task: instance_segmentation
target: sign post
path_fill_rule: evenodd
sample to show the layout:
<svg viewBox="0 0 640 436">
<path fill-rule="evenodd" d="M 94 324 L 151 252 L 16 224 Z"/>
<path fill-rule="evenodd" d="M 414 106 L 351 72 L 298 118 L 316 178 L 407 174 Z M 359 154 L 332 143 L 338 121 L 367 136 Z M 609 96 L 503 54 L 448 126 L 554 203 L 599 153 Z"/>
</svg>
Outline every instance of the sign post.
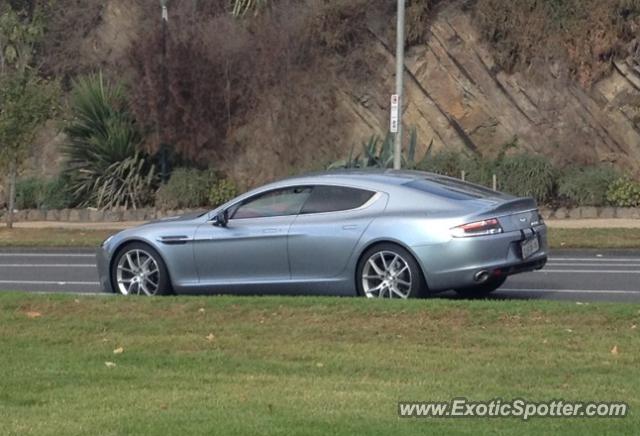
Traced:
<svg viewBox="0 0 640 436">
<path fill-rule="evenodd" d="M 397 38 L 396 61 L 396 94 L 392 99 L 392 120 L 391 118 L 392 133 L 395 133 L 394 150 L 394 169 L 401 169 L 402 163 L 402 117 L 403 95 L 404 61 L 405 35 L 404 29 L 405 13 L 405 0 L 398 0 L 397 15 Z M 394 122 L 393 117 L 393 109 L 394 97 L 397 104 L 396 112 L 397 116 L 395 123 L 397 128 L 393 131 Z"/>
</svg>

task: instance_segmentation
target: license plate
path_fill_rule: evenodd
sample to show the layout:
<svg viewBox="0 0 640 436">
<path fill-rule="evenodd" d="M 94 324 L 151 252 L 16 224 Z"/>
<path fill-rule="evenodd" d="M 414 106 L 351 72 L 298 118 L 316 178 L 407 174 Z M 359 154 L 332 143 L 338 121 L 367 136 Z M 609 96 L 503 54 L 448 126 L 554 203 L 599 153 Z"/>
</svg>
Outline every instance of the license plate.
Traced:
<svg viewBox="0 0 640 436">
<path fill-rule="evenodd" d="M 530 257 L 534 254 L 539 251 L 540 247 L 538 236 L 536 236 L 521 243 L 522 256 L 524 260 Z"/>
</svg>

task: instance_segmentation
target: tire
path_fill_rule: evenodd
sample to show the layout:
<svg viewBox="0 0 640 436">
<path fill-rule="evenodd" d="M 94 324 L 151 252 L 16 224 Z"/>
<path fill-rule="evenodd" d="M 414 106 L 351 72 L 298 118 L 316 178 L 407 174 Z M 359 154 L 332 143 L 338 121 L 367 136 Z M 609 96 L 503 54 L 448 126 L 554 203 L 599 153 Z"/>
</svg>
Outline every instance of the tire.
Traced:
<svg viewBox="0 0 640 436">
<path fill-rule="evenodd" d="M 395 299 L 420 298 L 426 296 L 426 283 L 421 268 L 411 253 L 396 244 L 388 243 L 382 243 L 374 246 L 365 251 L 359 261 L 356 273 L 356 284 L 359 295 L 368 298 L 384 298 Z"/>
<path fill-rule="evenodd" d="M 149 245 L 137 242 L 125 245 L 118 253 L 111 267 L 111 280 L 114 292 L 123 295 L 144 295 L 148 296 L 167 295 L 172 293 L 171 283 L 166 265 L 157 251 Z"/>
<path fill-rule="evenodd" d="M 480 285 L 475 286 L 466 288 L 456 289 L 455 292 L 462 297 L 471 299 L 486 298 L 490 294 L 495 291 L 502 286 L 505 282 L 507 278 L 506 276 L 502 277 L 496 278 L 491 279 L 484 283 Z"/>
</svg>

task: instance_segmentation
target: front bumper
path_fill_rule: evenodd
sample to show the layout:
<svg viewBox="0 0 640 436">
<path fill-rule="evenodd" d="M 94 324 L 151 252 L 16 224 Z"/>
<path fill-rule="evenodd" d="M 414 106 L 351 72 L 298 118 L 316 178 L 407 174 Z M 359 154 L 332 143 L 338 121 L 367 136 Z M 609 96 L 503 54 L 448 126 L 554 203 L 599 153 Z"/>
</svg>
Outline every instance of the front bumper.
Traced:
<svg viewBox="0 0 640 436">
<path fill-rule="evenodd" d="M 110 273 L 110 255 L 103 245 L 96 250 L 97 265 L 99 281 L 101 288 L 103 292 L 112 293 L 114 292 L 111 284 Z"/>
</svg>

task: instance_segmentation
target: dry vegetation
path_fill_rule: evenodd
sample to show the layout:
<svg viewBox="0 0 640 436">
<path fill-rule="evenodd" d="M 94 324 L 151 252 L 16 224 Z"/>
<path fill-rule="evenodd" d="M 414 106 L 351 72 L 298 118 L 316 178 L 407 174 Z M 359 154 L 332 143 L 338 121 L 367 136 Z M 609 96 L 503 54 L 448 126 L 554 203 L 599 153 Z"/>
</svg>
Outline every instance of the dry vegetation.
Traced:
<svg viewBox="0 0 640 436">
<path fill-rule="evenodd" d="M 384 0 L 274 0 L 259 14 L 235 20 L 230 14 L 228 0 L 178 0 L 170 2 L 165 58 L 159 3 L 149 0 L 11 0 L 11 4 L 31 10 L 36 3 L 46 9 L 48 34 L 40 48 L 43 72 L 61 78 L 68 90 L 71 78 L 102 69 L 106 76 L 126 79 L 134 111 L 146 135 L 146 149 L 156 152 L 162 143 L 174 145 L 176 164 L 212 165 L 233 177 L 242 188 L 288 173 L 320 168 L 343 154 L 351 144 L 343 144 L 348 129 L 337 89 L 372 89 L 382 62 L 372 47 L 373 33 L 390 47 L 394 46 L 395 2 Z M 500 66 L 508 70 L 568 77 L 588 86 L 612 69 L 611 60 L 635 54 L 640 59 L 640 0 L 457 0 L 460 9 L 471 11 L 485 38 L 491 43 Z M 407 45 L 422 44 L 428 37 L 429 20 L 436 14 L 438 6 L 455 2 L 451 0 L 409 0 L 407 4 Z"/>
<path fill-rule="evenodd" d="M 495 50 L 500 66 L 510 71 L 519 70 L 544 74 L 561 75 L 576 80 L 584 86 L 588 86 L 609 72 L 613 60 L 635 55 L 640 62 L 640 0 L 544 0 L 530 1 L 478 0 L 474 8 L 478 25 Z"/>
<path fill-rule="evenodd" d="M 202 166 L 211 164 L 232 174 L 243 185 L 251 185 L 272 177 L 306 169 L 320 168 L 343 153 L 344 126 L 340 127 L 340 107 L 336 94 L 336 86 L 366 88 L 379 66 L 379 59 L 370 51 L 371 27 L 384 29 L 379 36 L 393 46 L 394 4 L 383 0 L 335 0 L 330 2 L 318 0 L 285 0 L 274 2 L 263 13 L 244 20 L 235 19 L 229 14 L 227 1 L 177 1 L 171 3 L 164 56 L 163 32 L 156 2 L 144 1 L 57 0 L 47 5 L 48 37 L 41 49 L 45 72 L 60 77 L 67 86 L 73 77 L 100 69 L 109 77 L 125 77 L 129 85 L 134 113 L 147 133 L 146 148 L 154 153 L 162 143 L 174 145 L 177 160 Z M 436 1 L 413 0 L 408 3 L 409 40 L 413 45 L 424 40 L 428 15 Z M 104 39 L 113 37 L 118 26 L 128 31 L 135 27 L 125 51 L 121 37 L 117 41 L 118 47 L 103 51 Z M 255 172 L 258 165 L 265 170 Z"/>
</svg>

